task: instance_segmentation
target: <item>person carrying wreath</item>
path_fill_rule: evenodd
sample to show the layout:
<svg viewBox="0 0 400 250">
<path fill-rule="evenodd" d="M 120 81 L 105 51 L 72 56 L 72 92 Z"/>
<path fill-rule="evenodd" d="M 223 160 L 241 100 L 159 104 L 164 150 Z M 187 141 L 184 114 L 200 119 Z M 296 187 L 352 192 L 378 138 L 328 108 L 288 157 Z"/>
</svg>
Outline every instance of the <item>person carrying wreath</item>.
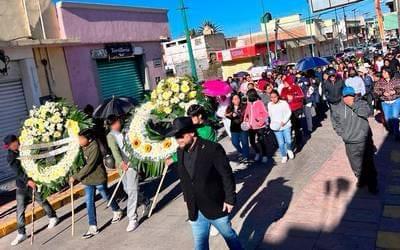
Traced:
<svg viewBox="0 0 400 250">
<path fill-rule="evenodd" d="M 110 131 L 107 135 L 107 142 L 110 149 L 115 160 L 115 164 L 121 175 L 122 172 L 126 172 L 122 180 L 124 190 L 128 196 L 127 203 L 127 215 L 129 222 L 126 231 L 129 232 L 133 231 L 139 226 L 137 211 L 139 195 L 139 177 L 137 171 L 128 165 L 129 162 L 128 155 L 124 149 L 124 136 L 122 132 L 121 133 L 122 128 L 121 119 L 114 115 L 110 115 L 106 121 L 106 125 Z"/>
<path fill-rule="evenodd" d="M 11 169 L 15 172 L 16 176 L 16 197 L 17 207 L 16 211 L 17 217 L 17 229 L 18 233 L 15 239 L 11 243 L 12 246 L 15 246 L 27 239 L 26 231 L 25 226 L 25 213 L 26 205 L 25 201 L 29 198 L 32 198 L 32 192 L 35 192 L 35 200 L 38 204 L 42 206 L 45 212 L 49 219 L 48 229 L 54 228 L 58 222 L 55 210 L 51 206 L 47 200 L 43 199 L 38 191 L 37 191 L 35 182 L 27 176 L 22 167 L 21 162 L 18 158 L 19 158 L 19 142 L 17 136 L 13 135 L 8 135 L 3 140 L 4 144 L 3 148 L 8 150 L 7 161 Z"/>
<path fill-rule="evenodd" d="M 85 197 L 88 217 L 89 227 L 88 231 L 81 237 L 84 239 L 88 239 L 98 234 L 95 200 L 95 193 L 97 189 L 104 200 L 109 201 L 110 197 L 107 185 L 107 176 L 100 150 L 97 142 L 95 139 L 93 129 L 84 129 L 79 134 L 79 143 L 83 151 L 85 162 L 84 166 L 74 175 L 70 177 L 70 183 L 74 183 L 76 181 L 80 181 L 85 187 Z M 111 203 L 111 207 L 113 212 L 113 217 L 111 223 L 112 224 L 119 222 L 122 217 L 122 211 L 114 199 Z"/>
</svg>

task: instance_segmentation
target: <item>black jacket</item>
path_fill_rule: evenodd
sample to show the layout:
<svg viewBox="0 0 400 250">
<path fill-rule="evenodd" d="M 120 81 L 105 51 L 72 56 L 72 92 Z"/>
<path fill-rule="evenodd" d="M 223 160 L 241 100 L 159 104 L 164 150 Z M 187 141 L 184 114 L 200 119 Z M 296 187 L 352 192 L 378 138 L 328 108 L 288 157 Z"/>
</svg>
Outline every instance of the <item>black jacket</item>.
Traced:
<svg viewBox="0 0 400 250">
<path fill-rule="evenodd" d="M 189 220 L 196 221 L 199 209 L 205 217 L 209 219 L 215 219 L 223 217 L 227 215 L 223 210 L 223 202 L 234 205 L 236 201 L 235 183 L 232 171 L 224 149 L 220 144 L 198 138 L 196 144 L 197 150 L 194 167 L 194 174 L 192 179 L 183 163 L 184 161 L 183 157 L 184 153 L 183 149 L 178 149 L 178 172 L 180 179 L 185 201 L 187 205 Z"/>
<path fill-rule="evenodd" d="M 342 97 L 342 91 L 345 85 L 343 81 L 339 79 L 338 78 L 334 84 L 332 84 L 332 82 L 328 80 L 323 82 L 322 88 L 322 92 L 325 96 L 329 104 L 337 104 L 341 101 Z"/>
<path fill-rule="evenodd" d="M 19 152 L 11 151 L 13 150 L 8 150 L 7 161 L 11 169 L 15 172 L 16 176 L 16 184 L 17 188 L 21 189 L 25 189 L 27 187 L 28 177 L 25 173 L 21 165 L 21 163 L 19 159 L 18 160 L 19 154 Z"/>
</svg>

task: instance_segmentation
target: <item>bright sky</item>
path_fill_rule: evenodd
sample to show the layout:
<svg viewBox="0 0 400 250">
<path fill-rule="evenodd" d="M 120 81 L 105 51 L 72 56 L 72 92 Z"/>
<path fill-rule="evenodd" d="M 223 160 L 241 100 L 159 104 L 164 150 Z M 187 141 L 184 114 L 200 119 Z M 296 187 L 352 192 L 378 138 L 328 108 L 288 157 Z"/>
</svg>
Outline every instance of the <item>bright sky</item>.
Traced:
<svg viewBox="0 0 400 250">
<path fill-rule="evenodd" d="M 227 37 L 255 32 L 260 30 L 260 18 L 262 14 L 262 9 L 261 0 L 185 0 L 185 4 L 188 8 L 187 13 L 188 13 L 189 25 L 192 28 L 198 28 L 205 19 L 220 25 Z M 183 35 L 182 19 L 179 9 L 179 0 L 66 0 L 72 2 L 102 3 L 109 4 L 148 7 L 157 7 L 169 9 L 169 20 L 172 37 L 175 38 Z M 306 0 L 263 0 L 266 11 L 272 13 L 273 18 L 285 16 L 298 13 L 303 15 L 303 17 L 308 17 L 308 5 Z M 373 0 L 363 0 L 362 2 L 346 7 L 346 14 L 349 18 L 353 18 L 353 9 L 356 9 L 356 15 L 362 15 L 369 11 L 369 17 L 374 16 L 374 11 Z M 320 18 L 335 18 L 334 11 L 320 16 Z M 343 12 L 341 8 L 338 12 L 339 19 L 343 18 Z M 382 9 L 387 12 L 387 7 Z M 313 16 L 319 16 L 316 12 Z M 383 3 L 388 0 L 382 0 Z"/>
</svg>

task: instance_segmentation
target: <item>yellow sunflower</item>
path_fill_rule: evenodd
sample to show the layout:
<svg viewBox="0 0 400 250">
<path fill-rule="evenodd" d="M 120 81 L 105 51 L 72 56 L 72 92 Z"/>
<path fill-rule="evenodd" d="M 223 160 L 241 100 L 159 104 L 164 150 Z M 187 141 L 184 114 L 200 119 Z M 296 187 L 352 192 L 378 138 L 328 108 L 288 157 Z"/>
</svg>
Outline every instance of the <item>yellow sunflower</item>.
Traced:
<svg viewBox="0 0 400 250">
<path fill-rule="evenodd" d="M 167 139 L 163 141 L 162 145 L 163 149 L 169 149 L 172 145 L 172 143 L 170 139 Z"/>
<path fill-rule="evenodd" d="M 132 141 L 132 144 L 133 148 L 137 149 L 138 148 L 140 147 L 141 143 L 141 142 L 138 138 L 134 138 Z"/>
<path fill-rule="evenodd" d="M 144 147 L 144 152 L 146 153 L 150 153 L 152 150 L 152 146 L 149 144 L 145 144 Z"/>
</svg>

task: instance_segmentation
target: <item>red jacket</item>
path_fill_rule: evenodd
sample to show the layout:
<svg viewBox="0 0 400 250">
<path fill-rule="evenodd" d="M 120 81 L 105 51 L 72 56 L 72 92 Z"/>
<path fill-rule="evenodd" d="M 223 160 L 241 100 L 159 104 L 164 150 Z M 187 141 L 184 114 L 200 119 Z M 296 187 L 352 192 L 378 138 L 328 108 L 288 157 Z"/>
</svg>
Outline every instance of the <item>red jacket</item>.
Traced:
<svg viewBox="0 0 400 250">
<path fill-rule="evenodd" d="M 304 104 L 303 103 L 304 98 L 304 94 L 302 90 L 298 85 L 294 84 L 290 84 L 290 86 L 288 87 L 284 87 L 282 90 L 281 94 L 281 98 L 282 100 L 286 100 L 289 104 L 291 111 L 293 112 L 297 110 L 302 109 Z M 294 100 L 290 101 L 288 100 L 288 96 L 292 96 Z"/>
</svg>

